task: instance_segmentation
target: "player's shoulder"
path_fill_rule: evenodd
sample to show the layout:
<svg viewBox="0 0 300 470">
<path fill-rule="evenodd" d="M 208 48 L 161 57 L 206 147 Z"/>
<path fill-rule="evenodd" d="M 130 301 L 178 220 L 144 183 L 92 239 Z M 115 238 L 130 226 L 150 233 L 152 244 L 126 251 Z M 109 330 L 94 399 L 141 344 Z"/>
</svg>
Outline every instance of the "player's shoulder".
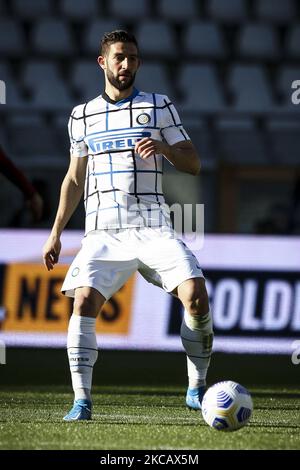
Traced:
<svg viewBox="0 0 300 470">
<path fill-rule="evenodd" d="M 150 92 L 140 91 L 138 97 L 144 101 L 153 104 L 154 101 L 156 105 L 156 106 L 162 108 L 169 105 L 171 102 L 170 98 L 167 95 L 154 92 Z"/>
<path fill-rule="evenodd" d="M 71 117 L 75 119 L 81 119 L 79 118 L 83 117 L 84 111 L 83 111 L 85 104 L 85 103 L 77 105 L 72 109 L 71 113 Z"/>
<path fill-rule="evenodd" d="M 87 116 L 93 113 L 94 112 L 99 110 L 99 106 L 101 102 L 101 94 L 93 99 L 84 103 L 77 105 L 72 109 L 71 116 L 75 119 L 82 119 Z"/>
</svg>

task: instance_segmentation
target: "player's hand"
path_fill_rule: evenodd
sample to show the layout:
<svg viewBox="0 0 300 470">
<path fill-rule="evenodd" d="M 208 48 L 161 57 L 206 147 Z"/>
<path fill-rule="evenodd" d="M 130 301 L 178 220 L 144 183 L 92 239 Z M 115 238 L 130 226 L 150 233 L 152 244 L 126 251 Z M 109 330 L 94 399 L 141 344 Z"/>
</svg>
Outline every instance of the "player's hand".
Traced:
<svg viewBox="0 0 300 470">
<path fill-rule="evenodd" d="M 165 143 L 161 141 L 149 138 L 144 138 L 142 139 L 136 143 L 135 148 L 135 152 L 139 154 L 139 155 L 142 159 L 146 159 L 157 154 L 161 154 L 166 155 L 169 146 Z"/>
<path fill-rule="evenodd" d="M 49 271 L 53 269 L 55 264 L 58 263 L 59 256 L 61 249 L 61 243 L 59 238 L 58 237 L 50 236 L 45 244 L 43 248 L 43 258 L 44 264 L 48 271 Z"/>
</svg>

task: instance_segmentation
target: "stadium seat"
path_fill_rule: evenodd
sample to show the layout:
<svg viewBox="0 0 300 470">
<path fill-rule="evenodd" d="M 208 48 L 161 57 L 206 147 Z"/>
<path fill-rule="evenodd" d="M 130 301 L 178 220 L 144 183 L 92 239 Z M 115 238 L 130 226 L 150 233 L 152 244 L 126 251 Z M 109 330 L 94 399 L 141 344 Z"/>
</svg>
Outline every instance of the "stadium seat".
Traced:
<svg viewBox="0 0 300 470">
<path fill-rule="evenodd" d="M 39 83 L 46 82 L 53 84 L 53 83 L 61 80 L 58 68 L 57 62 L 54 60 L 29 60 L 24 64 L 22 74 L 23 83 L 29 88 Z"/>
<path fill-rule="evenodd" d="M 4 80 L 6 82 L 12 79 L 12 74 L 9 61 L 0 61 L 0 80 Z"/>
<path fill-rule="evenodd" d="M 272 60 L 277 59 L 280 53 L 279 39 L 277 30 L 270 25 L 250 23 L 241 27 L 240 32 L 236 37 L 236 45 L 237 51 L 240 57 L 249 59 L 268 60 Z"/>
<path fill-rule="evenodd" d="M 5 0 L 0 0 L 0 15 L 3 16 L 7 13 L 6 3 Z"/>
<path fill-rule="evenodd" d="M 25 0 L 27 1 L 21 0 L 12 0 L 10 3 L 15 16 L 24 19 L 41 19 L 52 15 L 53 11 L 53 0 Z"/>
<path fill-rule="evenodd" d="M 49 19 L 48 18 L 39 21 L 32 27 L 32 42 L 33 50 L 38 53 L 43 54 L 57 56 L 67 56 L 73 54 L 75 50 L 75 47 L 69 24 L 63 20 L 53 18 Z"/>
<path fill-rule="evenodd" d="M 300 80 L 300 66 L 282 66 L 277 69 L 275 87 L 278 94 L 281 102 L 281 106 L 286 110 L 300 112 L 300 105 L 293 104 L 291 97 L 292 93 L 295 91 L 292 87 L 292 83 L 296 80 Z"/>
<path fill-rule="evenodd" d="M 27 106 L 27 101 L 26 101 L 18 84 L 15 80 L 10 80 L 5 82 L 6 84 L 6 109 L 17 108 L 26 108 Z"/>
<path fill-rule="evenodd" d="M 33 60 L 24 65 L 23 76 L 23 83 L 31 97 L 31 104 L 33 107 L 42 108 L 44 107 L 53 109 L 72 106 L 73 102 L 70 93 L 70 88 L 64 81 L 61 76 L 56 62 L 49 60 Z"/>
<path fill-rule="evenodd" d="M 69 158 L 70 143 L 68 131 L 68 123 L 71 113 L 70 109 L 69 112 L 61 113 L 56 113 L 54 117 L 53 124 L 53 129 L 60 149 L 65 158 Z"/>
<path fill-rule="evenodd" d="M 268 83 L 265 69 L 261 66 L 255 65 L 247 65 L 233 64 L 229 72 L 228 81 L 228 90 L 232 93 L 234 102 L 233 104 L 233 108 L 240 111 L 249 112 L 270 112 L 273 108 L 273 102 L 271 90 L 269 83 Z"/>
<path fill-rule="evenodd" d="M 208 124 L 206 119 L 197 117 L 185 117 L 182 121 L 183 125 L 191 140 L 199 152 L 201 163 L 202 168 L 209 170 L 215 169 L 216 163 L 216 152 L 214 139 L 213 134 Z"/>
<path fill-rule="evenodd" d="M 247 20 L 247 5 L 246 0 L 211 0 L 207 3 L 208 13 L 211 17 L 211 19 L 219 22 L 237 24 L 243 22 Z"/>
<path fill-rule="evenodd" d="M 70 75 L 70 82 L 75 90 L 76 90 L 79 101 L 85 102 L 90 100 L 101 94 L 104 88 L 104 75 L 102 70 L 99 66 L 96 60 L 80 60 L 75 63 L 71 68 Z"/>
<path fill-rule="evenodd" d="M 300 23 L 294 24 L 289 27 L 286 33 L 285 44 L 285 53 L 284 55 L 286 58 L 297 59 L 299 60 L 300 56 L 300 50 L 299 46 L 300 42 L 300 24 L 298 24 Z"/>
<path fill-rule="evenodd" d="M 27 115 L 23 114 L 12 116 L 8 121 L 8 137 L 9 145 L 13 155 L 21 157 L 44 156 L 57 155 L 60 151 L 55 140 L 55 136 L 50 126 L 45 123 L 39 115 Z M 42 160 L 39 160 L 39 165 L 43 164 Z"/>
<path fill-rule="evenodd" d="M 14 107 L 21 108 L 27 105 L 22 95 L 22 91 L 19 85 L 14 78 L 10 66 L 9 62 L 0 61 L 0 80 L 5 81 L 5 90 L 6 106 L 10 107 Z"/>
<path fill-rule="evenodd" d="M 0 18 L 0 57 L 18 57 L 22 55 L 26 44 L 26 40 L 24 32 L 19 22 L 10 18 Z"/>
<path fill-rule="evenodd" d="M 71 108 L 75 106 L 75 101 L 70 94 L 69 88 L 62 81 L 58 81 L 50 85 L 49 87 L 49 83 L 36 83 L 32 90 L 32 99 L 30 105 L 38 109 L 44 109 L 53 110 L 60 109 Z"/>
<path fill-rule="evenodd" d="M 271 153 L 275 161 L 280 164 L 290 164 L 299 166 L 300 162 L 299 152 L 300 146 L 300 123 L 299 119 L 284 119 L 282 116 L 277 118 L 270 118 L 267 122 L 266 127 L 268 143 Z"/>
<path fill-rule="evenodd" d="M 136 80 L 137 88 L 143 91 L 160 93 L 168 95 L 171 99 L 175 96 L 174 83 L 168 80 L 167 73 L 166 69 L 163 63 L 154 62 L 156 63 L 143 63 L 137 73 Z"/>
<path fill-rule="evenodd" d="M 158 13 L 159 17 L 176 22 L 180 23 L 184 21 L 191 20 L 195 20 L 198 15 L 197 4 L 196 0 L 184 0 L 186 1 L 178 0 L 161 0 L 157 3 Z"/>
<path fill-rule="evenodd" d="M 216 69 L 213 65 L 203 65 L 189 64 L 181 68 L 179 80 L 180 91 L 183 97 L 182 101 L 180 104 L 184 111 L 205 112 L 215 112 L 222 111 L 225 105 L 221 83 L 219 82 Z"/>
<path fill-rule="evenodd" d="M 144 55 L 171 58 L 178 54 L 178 45 L 176 45 L 174 33 L 170 25 L 164 21 L 159 20 L 157 21 L 145 21 L 138 26 L 136 34 L 142 56 Z"/>
<path fill-rule="evenodd" d="M 295 1 L 293 0 L 276 1 L 272 0 L 256 0 L 255 5 L 255 12 L 258 20 L 278 24 L 287 24 L 294 21 L 295 17 L 297 17 Z"/>
<path fill-rule="evenodd" d="M 112 17 L 116 18 L 117 20 L 121 19 L 122 20 L 127 19 L 130 23 L 132 22 L 146 18 L 147 18 L 151 15 L 150 0 L 132 0 L 125 2 L 122 0 L 109 0 L 108 5 L 109 11 Z"/>
<path fill-rule="evenodd" d="M 217 133 L 218 151 L 218 155 L 221 161 L 232 164 L 256 164 L 254 165 L 260 164 L 264 165 L 271 162 L 268 161 L 268 155 L 262 133 L 257 129 L 254 120 L 248 117 L 247 118 L 235 117 L 225 117 L 217 120 L 215 126 Z"/>
<path fill-rule="evenodd" d="M 225 39 L 222 35 L 221 31 L 215 23 L 211 22 L 192 22 L 188 24 L 184 38 L 184 48 L 189 57 L 200 57 L 216 59 L 224 58 L 226 55 Z"/>
<path fill-rule="evenodd" d="M 103 16 L 102 3 L 95 0 L 61 0 L 60 4 L 61 12 L 62 14 L 72 20 L 83 21 L 89 21 L 98 15 Z"/>
<path fill-rule="evenodd" d="M 85 30 L 83 36 L 83 49 L 84 53 L 97 57 L 100 52 L 100 42 L 102 37 L 105 32 L 109 32 L 121 28 L 122 26 L 119 22 L 112 20 L 95 20 L 85 26 Z"/>
</svg>

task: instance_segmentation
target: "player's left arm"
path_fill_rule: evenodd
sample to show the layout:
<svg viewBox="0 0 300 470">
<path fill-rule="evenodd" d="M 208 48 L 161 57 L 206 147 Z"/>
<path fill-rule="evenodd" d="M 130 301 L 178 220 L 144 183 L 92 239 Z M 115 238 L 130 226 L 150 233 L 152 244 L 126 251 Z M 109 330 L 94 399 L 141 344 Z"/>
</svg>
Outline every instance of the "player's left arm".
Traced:
<svg viewBox="0 0 300 470">
<path fill-rule="evenodd" d="M 173 164 L 178 171 L 189 173 L 193 175 L 198 175 L 200 171 L 200 159 L 196 149 L 190 140 L 183 140 L 171 145 L 165 142 L 149 138 L 143 138 L 135 145 L 135 152 L 139 154 L 142 159 L 146 159 L 156 154 L 162 154 L 169 161 Z"/>
</svg>

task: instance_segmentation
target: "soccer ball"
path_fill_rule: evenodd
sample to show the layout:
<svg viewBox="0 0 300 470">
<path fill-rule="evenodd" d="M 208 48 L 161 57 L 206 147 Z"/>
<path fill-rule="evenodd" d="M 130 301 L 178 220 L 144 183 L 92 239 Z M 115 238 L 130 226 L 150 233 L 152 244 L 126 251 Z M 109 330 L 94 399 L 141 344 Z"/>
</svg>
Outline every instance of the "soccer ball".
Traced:
<svg viewBox="0 0 300 470">
<path fill-rule="evenodd" d="M 241 428 L 247 424 L 251 416 L 253 409 L 253 405 L 250 393 L 241 385 L 232 381 L 222 381 L 210 387 L 206 392 L 203 398 L 202 405 L 202 415 L 207 424 L 217 430 L 222 431 L 234 431 Z"/>
</svg>

